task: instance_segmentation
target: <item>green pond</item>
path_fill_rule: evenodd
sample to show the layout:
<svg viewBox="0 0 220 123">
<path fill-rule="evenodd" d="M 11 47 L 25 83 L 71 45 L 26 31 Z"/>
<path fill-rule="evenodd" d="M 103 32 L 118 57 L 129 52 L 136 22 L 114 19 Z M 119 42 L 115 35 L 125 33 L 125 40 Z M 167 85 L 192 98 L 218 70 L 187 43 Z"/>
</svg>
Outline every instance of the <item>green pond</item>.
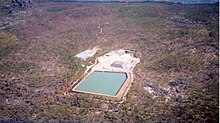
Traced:
<svg viewBox="0 0 220 123">
<path fill-rule="evenodd" d="M 87 92 L 91 92 L 94 93 L 107 95 L 114 96 L 116 95 L 126 80 L 127 79 L 127 75 L 126 73 L 122 73 L 106 72 L 100 72 L 97 71 L 93 72 L 82 82 L 75 88 L 75 90 Z"/>
</svg>

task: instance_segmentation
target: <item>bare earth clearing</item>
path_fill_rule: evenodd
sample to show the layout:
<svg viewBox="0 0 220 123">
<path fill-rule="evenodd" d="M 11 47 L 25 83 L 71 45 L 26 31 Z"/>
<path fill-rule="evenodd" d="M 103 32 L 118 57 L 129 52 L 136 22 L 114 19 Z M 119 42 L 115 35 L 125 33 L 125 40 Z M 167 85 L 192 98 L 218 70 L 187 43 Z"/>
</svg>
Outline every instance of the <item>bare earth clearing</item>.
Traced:
<svg viewBox="0 0 220 123">
<path fill-rule="evenodd" d="M 34 3 L 33 6 L 23 10 L 13 12 L 7 15 L 0 13 L 0 21 L 5 21 L 5 18 L 15 17 L 17 22 L 0 29 L 0 120 L 42 121 L 57 122 L 61 121 L 84 122 L 198 122 L 218 122 L 219 113 L 219 84 L 218 80 L 219 76 L 219 64 L 218 60 L 219 56 L 219 38 L 218 27 L 219 17 L 218 4 L 208 5 L 190 5 L 155 3 L 83 3 Z M 129 49 L 135 52 L 134 56 L 141 59 L 133 71 L 134 75 L 134 80 L 124 102 L 120 103 L 110 101 L 94 95 L 71 92 L 71 86 L 74 81 L 82 79 L 86 70 L 81 64 L 88 66 L 94 64 L 96 58 L 108 52 L 120 49 Z M 87 49 L 91 49 L 97 45 L 103 50 L 98 50 L 94 57 L 89 58 L 85 61 L 73 57 L 78 53 Z M 29 13 L 26 17 L 21 14 Z"/>
</svg>

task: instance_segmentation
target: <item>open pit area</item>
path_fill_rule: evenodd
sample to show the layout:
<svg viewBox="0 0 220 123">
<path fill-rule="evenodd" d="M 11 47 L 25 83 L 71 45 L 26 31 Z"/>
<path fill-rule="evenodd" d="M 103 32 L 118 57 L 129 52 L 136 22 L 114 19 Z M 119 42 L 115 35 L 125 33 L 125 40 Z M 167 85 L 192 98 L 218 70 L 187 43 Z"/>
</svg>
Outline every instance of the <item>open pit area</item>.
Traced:
<svg viewBox="0 0 220 123">
<path fill-rule="evenodd" d="M 9 0 L 0 0 L 0 122 L 89 122 L 94 123 L 105 122 L 127 123 L 160 122 L 203 122 L 218 123 L 219 115 L 219 4 L 193 4 L 155 3 L 151 2 L 139 3 L 105 3 L 83 2 L 38 2 L 42 0 L 36 0 L 32 2 L 15 3 L 23 0 L 14 0 L 14 4 L 8 4 Z M 108 95 L 115 95 L 121 98 L 117 101 L 110 99 Z M 100 84 L 96 79 L 102 81 L 106 77 L 108 81 Z M 75 89 L 81 91 L 90 92 L 88 93 L 74 91 Z M 115 89 L 107 91 L 107 89 Z"/>
</svg>

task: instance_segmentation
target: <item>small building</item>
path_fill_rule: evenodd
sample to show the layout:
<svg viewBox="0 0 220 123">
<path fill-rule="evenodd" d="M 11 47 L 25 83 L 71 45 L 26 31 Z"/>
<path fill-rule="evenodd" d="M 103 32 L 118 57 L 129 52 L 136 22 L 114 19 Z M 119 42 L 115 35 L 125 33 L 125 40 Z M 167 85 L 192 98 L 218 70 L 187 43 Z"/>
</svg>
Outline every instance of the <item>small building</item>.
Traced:
<svg viewBox="0 0 220 123">
<path fill-rule="evenodd" d="M 116 61 L 112 63 L 111 66 L 113 67 L 122 68 L 122 69 L 126 68 L 127 64 L 127 63 L 119 61 Z"/>
</svg>

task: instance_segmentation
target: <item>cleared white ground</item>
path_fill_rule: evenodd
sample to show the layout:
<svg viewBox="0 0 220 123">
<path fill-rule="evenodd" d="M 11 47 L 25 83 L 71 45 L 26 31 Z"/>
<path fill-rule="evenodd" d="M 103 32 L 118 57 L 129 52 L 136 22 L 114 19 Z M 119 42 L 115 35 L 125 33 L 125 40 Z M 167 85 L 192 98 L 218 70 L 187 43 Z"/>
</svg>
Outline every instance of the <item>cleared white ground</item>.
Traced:
<svg viewBox="0 0 220 123">
<path fill-rule="evenodd" d="M 140 62 L 140 59 L 133 56 L 133 52 L 129 50 L 125 50 L 121 49 L 120 50 L 112 51 L 98 58 L 98 64 L 93 67 L 92 70 L 105 71 L 122 72 L 132 72 L 133 68 L 137 65 L 136 64 Z M 113 65 L 116 63 L 118 65 Z M 120 64 L 121 62 L 121 66 Z"/>
<path fill-rule="evenodd" d="M 95 53 L 100 49 L 97 47 L 92 48 L 94 49 L 89 49 L 79 53 L 74 56 L 83 60 L 85 60 L 90 57 L 94 57 L 92 56 L 96 54 Z"/>
</svg>

